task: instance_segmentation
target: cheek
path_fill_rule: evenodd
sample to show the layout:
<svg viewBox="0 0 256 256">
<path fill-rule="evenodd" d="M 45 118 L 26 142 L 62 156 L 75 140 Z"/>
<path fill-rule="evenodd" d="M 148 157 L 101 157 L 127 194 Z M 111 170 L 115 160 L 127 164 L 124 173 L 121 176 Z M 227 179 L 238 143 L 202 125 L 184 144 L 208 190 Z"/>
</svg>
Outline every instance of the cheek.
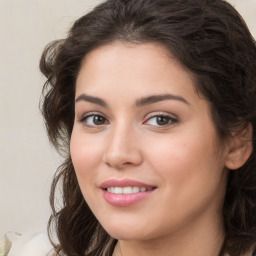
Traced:
<svg viewBox="0 0 256 256">
<path fill-rule="evenodd" d="M 98 167 L 100 162 L 101 156 L 101 149 L 100 144 L 95 141 L 96 140 L 89 137 L 91 136 L 84 136 L 74 130 L 73 131 L 70 143 L 70 152 L 72 161 L 75 171 L 78 182 L 80 188 L 84 198 L 91 209 L 97 209 L 97 200 L 95 200 L 95 195 L 98 189 L 95 182 L 95 177 L 97 177 L 99 168 Z"/>
<path fill-rule="evenodd" d="M 160 178 L 160 187 L 162 192 L 162 196 L 158 203 L 173 217 L 174 222 L 181 223 L 181 220 L 185 220 L 193 218 L 207 209 L 211 209 L 215 212 L 219 205 L 225 192 L 226 181 L 224 171 L 223 173 L 224 164 L 221 159 L 218 150 L 213 134 L 206 136 L 199 132 L 197 133 L 178 136 L 178 134 L 172 138 L 160 142 L 152 151 L 148 151 L 148 155 L 147 159 L 150 159 L 150 164 Z M 174 208 L 176 209 L 172 216 L 171 213 Z"/>
<path fill-rule="evenodd" d="M 79 134 L 74 130 L 71 137 L 70 146 L 70 151 L 71 157 L 73 164 L 78 180 L 79 184 L 84 184 L 92 181 L 92 174 L 96 175 L 98 167 L 97 166 L 99 165 L 101 158 L 101 152 L 102 148 L 100 143 L 98 143 L 92 137 L 88 136 L 83 136 Z"/>
<path fill-rule="evenodd" d="M 161 140 L 156 144 L 152 150 L 147 152 L 150 163 L 162 178 L 162 180 L 167 181 L 172 184 L 171 188 L 175 187 L 178 191 L 183 189 L 185 187 L 195 188 L 204 184 L 213 179 L 219 179 L 224 166 L 219 154 L 216 140 L 215 131 L 205 131 L 198 129 L 191 129 L 190 132 L 185 132 L 175 133 L 175 136 L 171 136 L 165 139 Z"/>
</svg>

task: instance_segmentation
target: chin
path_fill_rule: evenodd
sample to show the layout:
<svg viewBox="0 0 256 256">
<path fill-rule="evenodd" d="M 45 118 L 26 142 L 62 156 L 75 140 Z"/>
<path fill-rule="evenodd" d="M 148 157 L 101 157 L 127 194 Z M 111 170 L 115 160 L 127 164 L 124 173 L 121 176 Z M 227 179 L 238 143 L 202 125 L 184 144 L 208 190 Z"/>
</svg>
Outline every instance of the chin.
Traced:
<svg viewBox="0 0 256 256">
<path fill-rule="evenodd" d="M 146 240 L 154 238 L 153 232 L 147 228 L 151 227 L 149 226 L 151 225 L 141 225 L 129 222 L 128 223 L 120 221 L 118 221 L 114 223 L 113 222 L 103 223 L 103 227 L 110 236 L 116 239 L 121 240 Z"/>
<path fill-rule="evenodd" d="M 129 230 L 131 231 L 125 230 L 110 230 L 106 232 L 112 237 L 118 240 L 127 240 L 125 241 L 131 240 L 135 241 L 144 240 L 148 240 L 153 239 L 150 236 L 146 235 L 143 233 L 136 233 L 135 231 Z"/>
</svg>

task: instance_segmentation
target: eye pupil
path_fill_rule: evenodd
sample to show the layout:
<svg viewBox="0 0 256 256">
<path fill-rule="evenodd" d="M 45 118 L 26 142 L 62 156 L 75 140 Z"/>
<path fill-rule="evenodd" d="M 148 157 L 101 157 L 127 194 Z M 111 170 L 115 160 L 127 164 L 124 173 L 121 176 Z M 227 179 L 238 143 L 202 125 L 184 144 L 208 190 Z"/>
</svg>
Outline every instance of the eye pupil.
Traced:
<svg viewBox="0 0 256 256">
<path fill-rule="evenodd" d="M 157 119 L 157 124 L 160 125 L 165 125 L 169 123 L 169 118 L 164 116 L 158 116 Z"/>
<path fill-rule="evenodd" d="M 106 122 L 105 121 L 104 117 L 96 115 L 93 117 L 93 120 L 94 124 L 98 125 L 102 125 Z"/>
</svg>

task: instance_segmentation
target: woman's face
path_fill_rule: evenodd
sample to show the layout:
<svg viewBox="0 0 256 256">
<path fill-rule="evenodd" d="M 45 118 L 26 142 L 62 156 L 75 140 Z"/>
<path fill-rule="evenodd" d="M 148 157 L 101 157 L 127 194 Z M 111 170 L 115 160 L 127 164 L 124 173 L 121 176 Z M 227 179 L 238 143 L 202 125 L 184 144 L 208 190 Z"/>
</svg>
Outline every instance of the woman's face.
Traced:
<svg viewBox="0 0 256 256">
<path fill-rule="evenodd" d="M 226 150 L 218 138 L 215 127 L 211 118 L 209 103 L 195 92 L 195 86 L 192 78 L 168 52 L 165 48 L 160 45 L 151 43 L 137 45 L 118 42 L 100 47 L 88 54 L 83 62 L 77 81 L 76 88 L 75 118 L 71 142 L 71 156 L 81 190 L 86 201 L 98 220 L 110 235 L 118 239 L 145 240 L 169 236 L 182 231 L 187 232 L 194 227 L 199 225 L 208 227 L 217 221 L 221 221 L 221 210 L 226 184 L 225 158 Z"/>
</svg>

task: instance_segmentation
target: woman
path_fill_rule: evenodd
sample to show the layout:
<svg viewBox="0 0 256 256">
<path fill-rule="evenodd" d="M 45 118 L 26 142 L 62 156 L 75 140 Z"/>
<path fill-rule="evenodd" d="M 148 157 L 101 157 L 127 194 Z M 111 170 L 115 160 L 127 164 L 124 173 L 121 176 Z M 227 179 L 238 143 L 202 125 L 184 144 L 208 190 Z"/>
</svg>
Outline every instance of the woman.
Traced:
<svg viewBox="0 0 256 256">
<path fill-rule="evenodd" d="M 47 79 L 42 107 L 50 140 L 59 151 L 65 150 L 65 161 L 59 169 L 53 182 L 51 195 L 52 215 L 48 227 L 55 223 L 59 244 L 54 246 L 58 255 L 112 255 L 116 256 L 151 255 L 205 255 L 211 256 L 220 255 L 256 255 L 256 170 L 255 165 L 256 61 L 256 49 L 254 41 L 243 20 L 230 4 L 221 0 L 156 0 L 110 0 L 101 4 L 88 14 L 76 21 L 67 38 L 51 43 L 45 50 L 41 59 L 40 67 Z M 63 205 L 58 208 L 55 201 L 56 184 L 62 185 Z"/>
</svg>

